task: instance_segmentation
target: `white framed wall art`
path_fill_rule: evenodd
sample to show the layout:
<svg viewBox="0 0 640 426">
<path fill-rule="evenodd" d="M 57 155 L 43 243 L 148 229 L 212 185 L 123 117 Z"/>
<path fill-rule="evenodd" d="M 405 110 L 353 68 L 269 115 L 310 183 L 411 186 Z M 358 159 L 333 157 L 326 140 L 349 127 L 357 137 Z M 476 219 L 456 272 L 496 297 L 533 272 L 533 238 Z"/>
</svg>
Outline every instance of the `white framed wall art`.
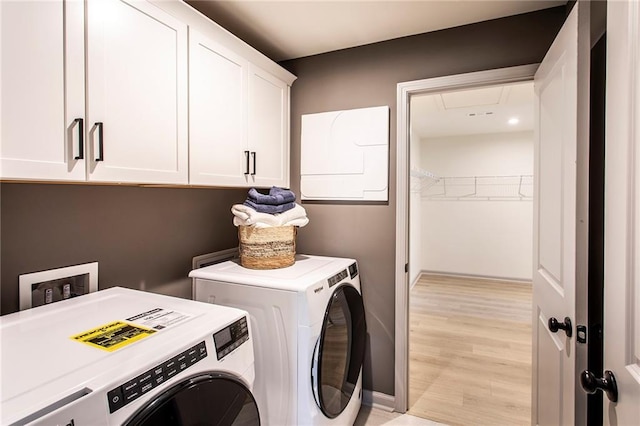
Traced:
<svg viewBox="0 0 640 426">
<path fill-rule="evenodd" d="M 389 139 L 389 106 L 384 106 L 373 107 L 302 115 L 301 136 L 301 179 L 300 194 L 302 200 L 374 201 L 388 201 Z"/>
</svg>

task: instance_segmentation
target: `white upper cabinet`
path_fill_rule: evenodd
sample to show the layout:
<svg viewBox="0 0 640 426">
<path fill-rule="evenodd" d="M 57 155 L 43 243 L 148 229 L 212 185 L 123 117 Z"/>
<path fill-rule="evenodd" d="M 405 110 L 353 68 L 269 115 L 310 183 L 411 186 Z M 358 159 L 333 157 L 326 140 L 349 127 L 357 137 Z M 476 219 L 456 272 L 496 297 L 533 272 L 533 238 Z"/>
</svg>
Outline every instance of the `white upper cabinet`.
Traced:
<svg viewBox="0 0 640 426">
<path fill-rule="evenodd" d="M 87 86 L 88 106 L 87 111 L 89 170 L 88 179 L 92 181 L 186 184 L 188 180 L 187 77 L 187 26 L 164 11 L 145 1 L 101 0 L 87 2 Z"/>
<path fill-rule="evenodd" d="M 248 101 L 248 145 L 250 153 L 250 184 L 257 186 L 276 186 L 289 187 L 289 89 L 288 85 L 271 74 L 252 64 L 249 68 Z"/>
<path fill-rule="evenodd" d="M 84 180 L 85 168 L 83 139 L 84 109 L 84 2 L 79 0 L 55 1 L 0 1 L 1 54 L 0 95 L 1 101 L 0 178 L 7 179 L 62 180 Z"/>
<path fill-rule="evenodd" d="M 0 1 L 1 41 L 0 179 L 108 182 L 222 186 L 289 186 L 289 87 L 294 80 L 294 76 L 180 0 L 62 0 Z"/>
<path fill-rule="evenodd" d="M 189 60 L 190 158 L 190 183 L 200 185 L 219 185 L 242 186 L 247 184 L 244 172 L 246 168 L 246 138 L 247 134 L 246 119 L 247 74 L 248 62 L 242 57 L 195 31 L 190 31 L 189 52 Z"/>
<path fill-rule="evenodd" d="M 192 30 L 190 36 L 189 68 L 190 98 L 190 183 L 201 185 L 246 186 L 289 186 L 289 149 L 288 122 L 289 88 L 287 83 L 268 73 L 222 45 Z"/>
</svg>

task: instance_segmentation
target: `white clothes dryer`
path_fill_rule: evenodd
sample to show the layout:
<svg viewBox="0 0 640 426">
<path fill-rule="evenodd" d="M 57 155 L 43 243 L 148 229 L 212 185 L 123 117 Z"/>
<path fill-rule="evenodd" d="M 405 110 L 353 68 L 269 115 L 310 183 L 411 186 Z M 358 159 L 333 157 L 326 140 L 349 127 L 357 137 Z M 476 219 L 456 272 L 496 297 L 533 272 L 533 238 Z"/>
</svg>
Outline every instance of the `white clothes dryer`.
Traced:
<svg viewBox="0 0 640 426">
<path fill-rule="evenodd" d="M 256 378 L 254 392 L 262 417 L 267 425 L 344 425 L 353 424 L 360 408 L 362 395 L 362 369 L 366 340 L 366 324 L 357 263 L 354 259 L 297 255 L 295 264 L 287 268 L 268 270 L 253 270 L 242 267 L 237 260 L 227 261 L 192 271 L 190 275 L 194 280 L 194 296 L 196 300 L 240 308 L 250 313 L 256 356 Z"/>
<path fill-rule="evenodd" d="M 2 385 L 0 399 L 0 425 L 55 425 L 80 426 L 125 425 L 129 426 L 202 425 L 260 425 L 257 405 L 251 391 L 255 375 L 250 319 L 244 311 L 128 289 L 115 287 L 72 299 L 0 317 Z"/>
</svg>

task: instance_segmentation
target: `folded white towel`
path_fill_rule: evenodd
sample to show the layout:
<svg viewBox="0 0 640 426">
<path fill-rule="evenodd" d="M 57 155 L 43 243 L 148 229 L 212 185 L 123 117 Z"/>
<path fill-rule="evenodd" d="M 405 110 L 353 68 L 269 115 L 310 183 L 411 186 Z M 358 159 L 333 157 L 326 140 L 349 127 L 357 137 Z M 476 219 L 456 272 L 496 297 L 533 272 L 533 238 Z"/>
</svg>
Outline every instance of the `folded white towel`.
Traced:
<svg viewBox="0 0 640 426">
<path fill-rule="evenodd" d="M 251 207 L 241 204 L 237 204 L 232 206 L 231 210 L 234 216 L 233 220 L 234 226 L 254 226 L 262 228 L 264 227 L 285 226 L 297 226 L 301 227 L 307 225 L 309 221 L 306 215 L 306 210 L 301 206 L 297 204 L 294 208 L 279 214 L 271 214 L 258 212 Z"/>
<path fill-rule="evenodd" d="M 302 227 L 306 226 L 309 222 L 309 219 L 306 217 L 302 218 L 300 218 L 294 219 L 285 223 L 284 222 L 282 226 L 293 226 Z"/>
<path fill-rule="evenodd" d="M 247 220 L 249 218 L 249 214 L 246 211 L 246 206 L 245 206 L 241 204 L 237 204 L 232 206 L 231 210 L 234 216 L 239 218 L 243 220 Z"/>
<path fill-rule="evenodd" d="M 276 215 L 279 219 L 281 224 L 283 225 L 294 220 L 303 218 L 307 218 L 306 210 L 300 205 L 296 203 L 294 208 L 286 211 L 282 213 Z"/>
<path fill-rule="evenodd" d="M 254 225 L 259 222 L 266 225 L 275 226 L 280 226 L 280 220 L 274 215 L 266 213 L 261 213 L 250 207 L 242 204 L 233 205 L 231 210 L 235 217 L 239 218 L 244 222 L 243 225 Z"/>
</svg>

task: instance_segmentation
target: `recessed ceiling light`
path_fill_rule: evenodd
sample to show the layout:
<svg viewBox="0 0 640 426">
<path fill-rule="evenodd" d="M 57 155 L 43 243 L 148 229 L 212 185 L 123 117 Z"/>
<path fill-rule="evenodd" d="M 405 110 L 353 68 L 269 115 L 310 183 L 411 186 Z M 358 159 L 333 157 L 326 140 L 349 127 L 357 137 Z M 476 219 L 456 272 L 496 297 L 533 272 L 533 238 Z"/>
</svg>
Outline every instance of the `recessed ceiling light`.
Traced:
<svg viewBox="0 0 640 426">
<path fill-rule="evenodd" d="M 509 125 L 515 125 L 519 123 L 519 119 L 517 117 L 513 117 L 509 119 L 508 122 Z"/>
</svg>

